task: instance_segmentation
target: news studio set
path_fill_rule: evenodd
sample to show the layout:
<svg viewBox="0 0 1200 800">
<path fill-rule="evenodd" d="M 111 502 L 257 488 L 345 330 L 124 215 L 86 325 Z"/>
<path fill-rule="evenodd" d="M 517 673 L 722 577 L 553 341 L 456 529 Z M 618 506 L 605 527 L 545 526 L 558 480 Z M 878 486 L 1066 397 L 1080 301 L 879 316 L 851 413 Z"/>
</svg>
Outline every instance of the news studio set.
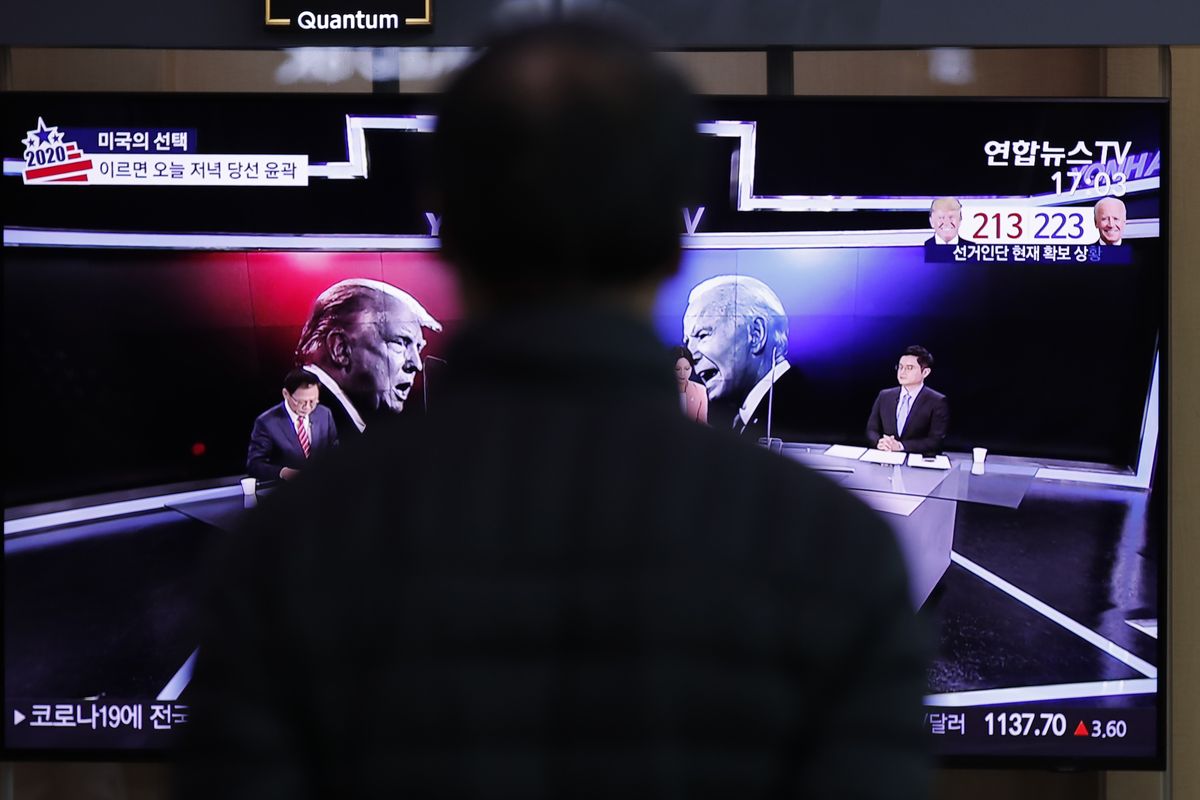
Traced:
<svg viewBox="0 0 1200 800">
<path fill-rule="evenodd" d="M 895 532 L 910 573 L 913 610 L 937 632 L 923 719 L 934 750 L 950 764 L 1028 764 L 1075 768 L 1161 768 L 1165 752 L 1164 639 L 1166 508 L 1167 106 L 1155 100 L 1023 100 L 725 97 L 707 102 L 701 202 L 680 212 L 684 265 L 659 294 L 652 320 L 663 344 L 689 347 L 710 402 L 711 420 L 828 476 L 883 516 Z M 189 722 L 189 682 L 197 651 L 195 571 L 213 547 L 234 532 L 260 498 L 243 487 L 251 425 L 278 398 L 282 375 L 307 360 L 301 337 L 319 299 L 339 284 L 372 281 L 398 289 L 428 312 L 421 369 L 402 386 L 402 414 L 420 416 L 435 407 L 452 364 L 440 358 L 463 317 L 456 284 L 438 255 L 438 220 L 418 192 L 436 120 L 421 96 L 73 94 L 9 94 L 3 115 L 4 340 L 9 385 L 4 558 L 4 749 L 11 757 L 154 756 L 169 748 Z M 887 447 L 871 422 L 892 415 L 908 363 L 925 381 L 909 416 L 934 419 L 929 443 L 916 452 Z M 758 319 L 772 346 L 753 353 L 728 332 Z M 343 408 L 356 429 L 352 401 L 322 380 L 321 404 Z"/>
</svg>

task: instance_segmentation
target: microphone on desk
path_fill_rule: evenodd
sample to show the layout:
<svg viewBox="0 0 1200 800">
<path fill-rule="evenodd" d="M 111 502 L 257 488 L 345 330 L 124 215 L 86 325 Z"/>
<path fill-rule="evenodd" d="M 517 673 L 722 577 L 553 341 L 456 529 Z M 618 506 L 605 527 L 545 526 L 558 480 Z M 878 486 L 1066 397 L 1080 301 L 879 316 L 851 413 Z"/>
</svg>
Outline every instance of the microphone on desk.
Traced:
<svg viewBox="0 0 1200 800">
<path fill-rule="evenodd" d="M 770 371 L 771 379 L 768 391 L 768 403 L 766 429 L 766 436 L 759 439 L 759 444 L 765 446 L 770 452 L 781 453 L 783 443 L 781 439 L 772 437 L 773 410 L 773 400 L 775 381 L 774 371 L 776 366 L 777 352 L 777 347 L 773 347 Z"/>
</svg>

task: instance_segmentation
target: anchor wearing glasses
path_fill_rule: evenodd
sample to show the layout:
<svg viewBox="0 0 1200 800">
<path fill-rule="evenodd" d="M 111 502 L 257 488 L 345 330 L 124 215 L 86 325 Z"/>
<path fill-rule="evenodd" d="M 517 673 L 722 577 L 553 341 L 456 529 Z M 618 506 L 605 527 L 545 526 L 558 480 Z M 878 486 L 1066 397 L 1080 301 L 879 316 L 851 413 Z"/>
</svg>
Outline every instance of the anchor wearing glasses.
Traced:
<svg viewBox="0 0 1200 800">
<path fill-rule="evenodd" d="M 338 443 L 336 427 L 330 410 L 319 404 L 319 382 L 317 376 L 304 370 L 294 369 L 285 378 L 282 394 L 283 402 L 267 410 L 255 420 L 249 445 L 246 468 L 249 475 L 261 481 L 294 478 L 318 455 L 333 449 Z"/>
<path fill-rule="evenodd" d="M 933 356 L 923 347 L 914 345 L 905 349 L 896 366 L 898 387 L 882 390 L 876 398 L 867 421 L 866 434 L 870 444 L 880 450 L 896 452 L 905 451 L 923 454 L 933 454 L 939 452 L 949 428 L 950 415 L 948 403 L 944 395 L 926 386 L 925 381 L 932 372 Z"/>
</svg>

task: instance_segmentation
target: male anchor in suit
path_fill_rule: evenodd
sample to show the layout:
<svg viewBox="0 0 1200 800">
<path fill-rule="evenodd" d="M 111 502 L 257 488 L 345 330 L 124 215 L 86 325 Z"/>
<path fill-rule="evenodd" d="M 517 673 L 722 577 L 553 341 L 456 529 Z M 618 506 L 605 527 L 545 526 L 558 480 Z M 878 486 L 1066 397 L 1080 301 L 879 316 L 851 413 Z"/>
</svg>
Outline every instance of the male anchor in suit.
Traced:
<svg viewBox="0 0 1200 800">
<path fill-rule="evenodd" d="M 333 449 L 338 443 L 336 427 L 330 410 L 319 404 L 319 382 L 316 376 L 304 370 L 294 369 L 284 378 L 283 402 L 262 413 L 254 422 L 248 452 L 246 469 L 249 475 L 259 480 L 291 479 L 299 475 L 309 462 L 319 454 Z"/>
<path fill-rule="evenodd" d="M 896 452 L 935 453 L 940 450 L 949 427 L 949 407 L 945 396 L 923 384 L 932 371 L 933 357 L 924 347 L 913 345 L 905 349 L 896 367 L 898 387 L 881 391 L 876 398 L 868 419 L 866 433 L 871 445 L 880 450 Z"/>
</svg>

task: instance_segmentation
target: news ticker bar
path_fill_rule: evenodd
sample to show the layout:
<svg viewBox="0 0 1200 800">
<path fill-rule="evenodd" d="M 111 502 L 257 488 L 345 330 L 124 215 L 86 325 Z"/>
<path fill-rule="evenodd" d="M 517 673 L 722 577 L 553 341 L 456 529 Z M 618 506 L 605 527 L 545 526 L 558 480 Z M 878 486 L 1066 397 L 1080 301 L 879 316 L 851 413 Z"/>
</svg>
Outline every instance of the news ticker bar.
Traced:
<svg viewBox="0 0 1200 800">
<path fill-rule="evenodd" d="M 1111 756 L 1143 757 L 1154 754 L 1159 727 L 1156 706 L 1110 707 L 1051 706 L 1042 704 L 971 707 L 926 707 L 922 724 L 933 741 L 933 750 L 942 755 L 984 755 L 996 752 L 1022 752 L 1030 755 Z M 165 747 L 171 745 L 177 732 L 188 724 L 192 711 L 186 703 L 130 700 L 25 700 L 5 703 L 5 743 L 8 748 L 110 748 Z"/>
<path fill-rule="evenodd" d="M 188 704 L 169 701 L 118 699 L 70 700 L 59 699 L 11 700 L 5 704 L 5 745 L 9 748 L 111 748 L 168 746 L 176 732 L 187 725 L 192 714 Z"/>
</svg>

